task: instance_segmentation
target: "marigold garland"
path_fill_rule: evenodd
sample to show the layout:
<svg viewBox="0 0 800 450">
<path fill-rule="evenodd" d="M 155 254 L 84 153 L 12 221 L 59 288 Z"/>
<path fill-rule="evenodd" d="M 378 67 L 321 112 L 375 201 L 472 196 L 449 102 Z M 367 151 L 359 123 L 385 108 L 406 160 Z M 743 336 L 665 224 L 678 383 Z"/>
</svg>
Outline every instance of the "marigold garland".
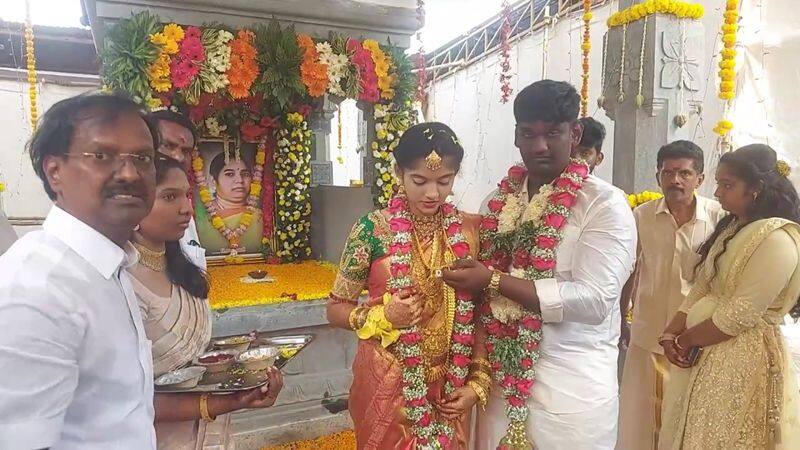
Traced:
<svg viewBox="0 0 800 450">
<path fill-rule="evenodd" d="M 632 194 L 628 194 L 627 197 L 628 203 L 632 209 L 634 209 L 642 204 L 658 199 L 663 198 L 663 194 L 659 192 L 646 190 L 639 193 Z"/>
<path fill-rule="evenodd" d="M 262 188 L 262 177 L 265 160 L 266 145 L 263 140 L 258 146 L 255 158 L 254 171 L 247 201 L 247 211 L 243 214 L 237 227 L 233 229 L 227 227 L 213 202 L 213 197 L 210 191 L 204 171 L 204 160 L 197 149 L 193 154 L 192 165 L 195 181 L 199 187 L 199 197 L 209 215 L 210 223 L 228 242 L 231 250 L 230 257 L 236 259 L 240 245 L 239 239 L 252 224 L 254 212 L 258 209 Z"/>
<path fill-rule="evenodd" d="M 297 111 L 286 115 L 286 128 L 278 129 L 275 171 L 275 180 L 277 191 L 276 219 L 277 241 L 276 256 L 285 262 L 311 258 L 310 235 L 311 222 L 310 188 L 311 133 L 304 116 Z"/>
<path fill-rule="evenodd" d="M 593 17 L 593 13 L 591 12 L 592 0 L 583 0 L 583 16 L 582 16 L 584 31 L 582 38 L 582 71 L 581 104 L 581 114 L 584 118 L 588 113 L 589 91 L 589 68 L 590 70 L 589 56 L 591 47 L 590 36 L 590 23 Z"/>
<path fill-rule="evenodd" d="M 503 21 L 501 31 L 501 51 L 500 62 L 501 72 L 499 76 L 501 93 L 501 103 L 507 103 L 510 99 L 513 89 L 510 84 L 511 75 L 510 52 L 511 47 L 510 42 L 511 25 L 510 21 L 511 9 L 509 2 L 506 0 L 502 1 L 502 19 Z"/>
<path fill-rule="evenodd" d="M 373 103 L 380 101 L 380 94 L 378 86 L 378 76 L 376 73 L 376 67 L 370 50 L 363 45 L 360 41 L 351 38 L 347 43 L 347 48 L 352 54 L 352 62 L 358 70 L 361 91 L 357 99 Z"/>
<path fill-rule="evenodd" d="M 673 15 L 679 18 L 685 18 L 698 19 L 702 17 L 704 13 L 704 8 L 701 4 L 688 2 L 680 0 L 646 0 L 616 13 L 610 16 L 607 22 L 608 27 L 611 28 L 628 24 L 656 13 Z"/>
<path fill-rule="evenodd" d="M 33 27 L 30 15 L 29 1 L 26 0 L 25 5 L 26 14 L 25 31 L 27 74 L 27 80 L 29 84 L 29 100 L 30 114 L 31 132 L 35 131 L 38 123 L 37 80 L 35 52 L 34 47 L 34 34 Z"/>
<path fill-rule="evenodd" d="M 229 82 L 228 90 L 231 96 L 235 99 L 242 99 L 250 96 L 250 89 L 253 83 L 259 75 L 259 69 L 256 60 L 257 53 L 253 43 L 255 37 L 252 31 L 246 30 L 239 30 L 235 39 L 230 44 L 231 51 L 230 58 L 230 67 L 226 74 Z"/>
<path fill-rule="evenodd" d="M 378 42 L 374 40 L 368 39 L 363 42 L 362 46 L 371 53 L 372 59 L 375 66 L 375 72 L 378 78 L 378 86 L 380 90 L 380 95 L 382 99 L 387 100 L 394 98 L 394 85 L 396 81 L 396 77 L 390 72 L 393 66 L 393 63 L 390 55 L 382 50 Z"/>
<path fill-rule="evenodd" d="M 319 61 L 319 54 L 316 48 L 316 45 L 311 37 L 305 34 L 297 34 L 297 42 L 303 53 L 303 61 L 300 67 L 302 80 L 307 89 L 310 96 L 317 97 L 323 96 L 328 88 L 329 79 L 328 74 L 328 67 Z"/>
<path fill-rule="evenodd" d="M 723 13 L 724 21 L 721 27 L 722 39 L 723 47 L 720 53 L 720 58 L 718 75 L 720 80 L 718 97 L 725 102 L 725 106 L 722 119 L 717 123 L 713 130 L 717 134 L 726 142 L 733 127 L 733 123 L 727 119 L 728 112 L 730 105 L 730 101 L 735 97 L 736 61 L 737 52 L 735 48 L 737 42 L 737 38 L 739 14 L 739 0 L 727 0 L 724 15 Z"/>
<path fill-rule="evenodd" d="M 510 167 L 507 177 L 500 183 L 498 193 L 488 202 L 489 212 L 482 221 L 480 230 L 482 246 L 479 258 L 488 266 L 531 281 L 553 277 L 556 261 L 556 250 L 561 241 L 563 229 L 577 201 L 577 194 L 589 173 L 588 167 L 583 160 L 572 160 L 563 173 L 550 184 L 544 185 L 528 203 L 526 198 L 520 198 L 520 193 L 527 176 L 527 169 L 521 165 Z M 539 356 L 542 320 L 540 315 L 527 310 L 507 299 L 502 297 L 483 304 L 481 318 L 488 332 L 487 346 L 495 380 L 501 386 L 506 403 L 505 411 L 510 423 L 506 434 L 498 444 L 498 448 L 532 448 L 526 424 L 529 413 L 527 400 L 532 395 L 535 373 L 535 364 Z"/>
</svg>

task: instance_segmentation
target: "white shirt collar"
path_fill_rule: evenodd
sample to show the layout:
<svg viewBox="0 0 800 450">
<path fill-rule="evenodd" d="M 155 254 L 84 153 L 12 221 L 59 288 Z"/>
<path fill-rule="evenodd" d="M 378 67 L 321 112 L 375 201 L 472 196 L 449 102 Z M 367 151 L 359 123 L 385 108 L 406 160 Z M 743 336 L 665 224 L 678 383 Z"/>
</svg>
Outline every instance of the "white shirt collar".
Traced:
<svg viewBox="0 0 800 450">
<path fill-rule="evenodd" d="M 54 205 L 43 224 L 43 229 L 47 232 L 60 240 L 93 266 L 104 278 L 109 279 L 122 266 L 126 268 L 133 266 L 138 260 L 138 252 L 128 241 L 122 249 L 105 236 L 59 207 Z"/>
</svg>

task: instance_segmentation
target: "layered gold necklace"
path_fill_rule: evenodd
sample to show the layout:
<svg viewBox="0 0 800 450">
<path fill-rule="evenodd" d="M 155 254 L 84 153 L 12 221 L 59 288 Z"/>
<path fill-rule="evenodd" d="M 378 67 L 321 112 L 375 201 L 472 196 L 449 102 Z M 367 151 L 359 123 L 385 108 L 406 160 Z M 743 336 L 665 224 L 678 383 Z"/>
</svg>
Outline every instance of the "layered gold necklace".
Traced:
<svg viewBox="0 0 800 450">
<path fill-rule="evenodd" d="M 151 249 L 141 244 L 134 242 L 133 244 L 139 253 L 139 263 L 143 266 L 151 270 L 158 272 L 164 271 L 166 267 L 166 263 L 165 250 L 157 251 Z"/>
</svg>

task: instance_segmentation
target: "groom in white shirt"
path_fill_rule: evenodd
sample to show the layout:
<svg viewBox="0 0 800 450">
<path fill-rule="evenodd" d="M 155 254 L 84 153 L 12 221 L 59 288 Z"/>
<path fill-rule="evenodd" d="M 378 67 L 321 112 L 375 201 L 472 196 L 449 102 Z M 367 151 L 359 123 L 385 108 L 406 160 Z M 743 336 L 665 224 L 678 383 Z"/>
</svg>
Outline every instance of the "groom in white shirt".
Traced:
<svg viewBox="0 0 800 450">
<path fill-rule="evenodd" d="M 542 336 L 531 397 L 526 401 L 529 412 L 525 425 L 527 438 L 540 450 L 614 449 L 617 435 L 618 400 L 617 363 L 620 327 L 619 298 L 621 289 L 634 267 L 637 234 L 632 213 L 621 191 L 589 174 L 577 191 L 574 204 L 561 231 L 562 236 L 555 250 L 555 265 L 549 278 L 530 280 L 501 273 L 475 260 L 461 260 L 443 274 L 445 281 L 454 288 L 482 292 L 486 298 L 502 296 L 522 306 L 526 311 L 541 314 Z M 514 103 L 515 141 L 528 174 L 516 193 L 527 204 L 541 188 L 554 182 L 570 166 L 570 155 L 581 140 L 581 126 L 577 123 L 580 98 L 574 87 L 565 82 L 542 80 L 529 85 L 518 94 Z M 497 449 L 509 426 L 502 390 L 495 382 L 484 413 L 478 415 L 475 449 Z"/>
</svg>

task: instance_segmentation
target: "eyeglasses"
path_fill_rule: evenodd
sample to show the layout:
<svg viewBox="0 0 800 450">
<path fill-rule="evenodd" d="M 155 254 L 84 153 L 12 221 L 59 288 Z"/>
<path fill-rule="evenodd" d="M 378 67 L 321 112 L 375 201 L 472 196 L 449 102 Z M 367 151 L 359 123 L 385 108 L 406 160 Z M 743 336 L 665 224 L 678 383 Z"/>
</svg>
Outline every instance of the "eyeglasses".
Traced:
<svg viewBox="0 0 800 450">
<path fill-rule="evenodd" d="M 154 171 L 155 169 L 153 162 L 154 155 L 129 153 L 111 154 L 99 152 L 81 152 L 79 153 L 66 153 L 63 157 L 81 156 L 88 159 L 98 166 L 104 169 L 110 169 L 114 171 L 119 170 L 124 164 L 126 160 L 130 160 L 137 170 L 143 172 Z"/>
</svg>

